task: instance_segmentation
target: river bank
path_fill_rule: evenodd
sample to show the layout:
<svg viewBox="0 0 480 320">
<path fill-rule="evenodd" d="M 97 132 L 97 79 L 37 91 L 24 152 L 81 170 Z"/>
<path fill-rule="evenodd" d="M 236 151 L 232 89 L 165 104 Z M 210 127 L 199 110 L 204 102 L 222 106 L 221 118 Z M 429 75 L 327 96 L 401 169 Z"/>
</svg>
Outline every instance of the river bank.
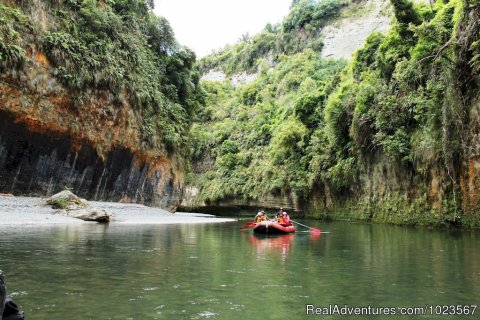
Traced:
<svg viewBox="0 0 480 320">
<path fill-rule="evenodd" d="M 213 215 L 196 213 L 190 213 L 178 212 L 174 214 L 162 209 L 127 203 L 102 202 L 90 201 L 91 205 L 97 208 L 106 210 L 112 214 L 112 218 L 111 223 L 120 224 L 171 224 L 210 223 L 236 221 L 235 219 L 227 218 L 218 218 Z M 37 197 L 24 197 L 4 195 L 0 197 L 0 225 L 27 225 L 78 224 L 93 223 L 74 218 L 56 215 L 55 210 L 48 206 L 44 205 L 45 199 Z"/>
</svg>

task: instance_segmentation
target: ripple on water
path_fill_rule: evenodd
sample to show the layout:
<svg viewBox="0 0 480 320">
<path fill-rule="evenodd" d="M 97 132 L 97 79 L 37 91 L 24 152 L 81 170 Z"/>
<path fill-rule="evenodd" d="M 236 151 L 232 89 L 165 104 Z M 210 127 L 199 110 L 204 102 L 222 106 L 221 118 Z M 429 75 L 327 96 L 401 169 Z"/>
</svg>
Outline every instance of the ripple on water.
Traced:
<svg viewBox="0 0 480 320">
<path fill-rule="evenodd" d="M 235 273 L 244 274 L 245 272 L 246 271 L 235 270 L 227 269 L 226 272 Z"/>
<path fill-rule="evenodd" d="M 155 310 L 157 314 L 161 314 L 162 312 L 161 310 L 163 309 L 165 305 L 160 305 L 158 306 L 157 307 L 156 305 Z"/>
<path fill-rule="evenodd" d="M 143 288 L 144 291 L 154 291 L 159 290 L 159 287 L 152 287 L 148 288 Z"/>
<path fill-rule="evenodd" d="M 241 304 L 237 304 L 233 302 L 229 301 L 227 301 L 227 304 L 231 305 L 230 306 L 230 310 L 238 311 L 242 311 L 245 307 L 245 305 Z"/>
<path fill-rule="evenodd" d="M 203 311 L 198 314 L 198 315 L 203 318 L 209 318 L 217 316 L 217 314 L 209 311 Z"/>
<path fill-rule="evenodd" d="M 273 288 L 280 287 L 280 285 L 274 284 L 267 284 L 265 285 L 260 286 L 263 288 Z"/>
<path fill-rule="evenodd" d="M 66 292 L 63 294 L 67 295 L 78 296 L 82 297 L 83 295 L 83 293 L 81 292 Z"/>
</svg>

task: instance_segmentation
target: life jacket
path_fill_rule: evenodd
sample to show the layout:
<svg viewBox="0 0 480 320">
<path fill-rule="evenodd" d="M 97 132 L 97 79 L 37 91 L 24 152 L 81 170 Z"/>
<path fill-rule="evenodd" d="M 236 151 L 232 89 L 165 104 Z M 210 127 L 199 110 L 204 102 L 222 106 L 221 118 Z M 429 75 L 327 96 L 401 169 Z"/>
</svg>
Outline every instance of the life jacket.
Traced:
<svg viewBox="0 0 480 320">
<path fill-rule="evenodd" d="M 259 223 L 263 221 L 267 221 L 267 219 L 268 219 L 266 215 L 261 215 L 256 218 L 256 223 Z"/>
<path fill-rule="evenodd" d="M 287 225 L 285 226 L 291 225 L 291 223 L 288 215 L 281 215 L 277 217 L 277 222 L 283 225 Z"/>
<path fill-rule="evenodd" d="M 280 213 L 276 213 L 275 220 L 279 223 L 281 223 L 283 221 L 283 217 L 282 212 L 278 212 Z"/>
</svg>

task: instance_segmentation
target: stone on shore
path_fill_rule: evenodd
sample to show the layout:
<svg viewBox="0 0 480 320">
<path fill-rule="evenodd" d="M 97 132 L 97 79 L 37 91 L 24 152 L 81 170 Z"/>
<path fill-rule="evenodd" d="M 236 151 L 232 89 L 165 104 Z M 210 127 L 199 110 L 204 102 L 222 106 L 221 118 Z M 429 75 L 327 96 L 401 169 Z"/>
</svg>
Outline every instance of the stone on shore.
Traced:
<svg viewBox="0 0 480 320">
<path fill-rule="evenodd" d="M 70 191 L 64 190 L 46 199 L 46 204 L 51 205 L 55 209 L 75 209 L 80 207 L 84 207 L 88 206 L 88 202 L 84 199 L 82 199 L 74 194 Z"/>
<path fill-rule="evenodd" d="M 69 191 L 65 190 L 52 196 L 46 200 L 46 204 L 51 205 L 55 209 L 59 209 L 54 213 L 64 216 L 76 218 L 86 221 L 105 222 L 110 222 L 111 218 L 111 214 L 105 210 L 96 208 L 90 205 L 87 200 L 81 198 Z"/>
<path fill-rule="evenodd" d="M 60 210 L 56 213 L 61 215 L 80 219 L 86 221 L 92 221 L 105 223 L 106 222 L 110 222 L 111 216 L 107 211 L 102 209 L 98 209 L 94 207 L 89 207 L 85 208 L 82 208 L 66 210 Z"/>
<path fill-rule="evenodd" d="M 0 197 L 14 197 L 14 195 L 10 193 L 0 193 Z"/>
</svg>

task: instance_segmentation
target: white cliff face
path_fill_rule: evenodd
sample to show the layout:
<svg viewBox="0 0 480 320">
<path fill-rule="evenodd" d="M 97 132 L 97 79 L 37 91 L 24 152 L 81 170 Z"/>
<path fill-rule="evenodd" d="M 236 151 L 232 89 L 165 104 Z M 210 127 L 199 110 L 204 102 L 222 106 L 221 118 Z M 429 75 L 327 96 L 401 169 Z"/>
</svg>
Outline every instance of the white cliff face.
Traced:
<svg viewBox="0 0 480 320">
<path fill-rule="evenodd" d="M 230 84 L 234 87 L 236 87 L 253 82 L 258 76 L 258 73 L 251 73 L 251 74 L 244 72 L 233 74 L 230 80 Z M 226 75 L 224 72 L 217 70 L 210 70 L 209 72 L 202 76 L 202 80 L 222 82 L 228 80 Z"/>
<path fill-rule="evenodd" d="M 322 52 L 322 56 L 326 58 L 346 59 L 350 59 L 355 51 L 363 45 L 366 38 L 373 32 L 387 32 L 390 28 L 390 24 L 391 18 L 389 14 L 391 12 L 388 8 L 388 0 L 368 0 L 363 7 L 358 9 L 358 14 L 352 13 L 352 16 L 341 18 L 334 23 L 323 28 L 321 32 L 321 36 L 324 42 L 324 46 Z"/>
<path fill-rule="evenodd" d="M 236 87 L 253 82 L 258 76 L 258 73 L 255 73 L 249 74 L 245 72 L 241 72 L 243 73 L 234 74 L 232 77 L 231 82 L 232 86 Z"/>
<path fill-rule="evenodd" d="M 203 80 L 212 81 L 216 81 L 221 82 L 225 81 L 226 77 L 225 73 L 221 71 L 217 70 L 209 70 L 209 72 L 205 74 L 200 78 Z"/>
<path fill-rule="evenodd" d="M 388 0 L 368 0 L 361 5 L 357 4 L 349 5 L 333 23 L 328 25 L 323 28 L 320 34 L 324 44 L 322 55 L 324 58 L 345 59 L 350 59 L 355 51 L 363 46 L 365 39 L 373 32 L 381 32 L 386 33 L 390 29 L 392 16 L 392 11 Z M 240 73 L 227 77 L 225 73 L 219 70 L 211 70 L 202 76 L 202 80 L 223 82 L 228 81 L 232 86 L 236 87 L 250 83 L 257 78 L 258 73 L 249 74 L 245 72 Z M 270 68 L 274 66 L 271 56 L 266 56 L 266 61 Z"/>
</svg>

